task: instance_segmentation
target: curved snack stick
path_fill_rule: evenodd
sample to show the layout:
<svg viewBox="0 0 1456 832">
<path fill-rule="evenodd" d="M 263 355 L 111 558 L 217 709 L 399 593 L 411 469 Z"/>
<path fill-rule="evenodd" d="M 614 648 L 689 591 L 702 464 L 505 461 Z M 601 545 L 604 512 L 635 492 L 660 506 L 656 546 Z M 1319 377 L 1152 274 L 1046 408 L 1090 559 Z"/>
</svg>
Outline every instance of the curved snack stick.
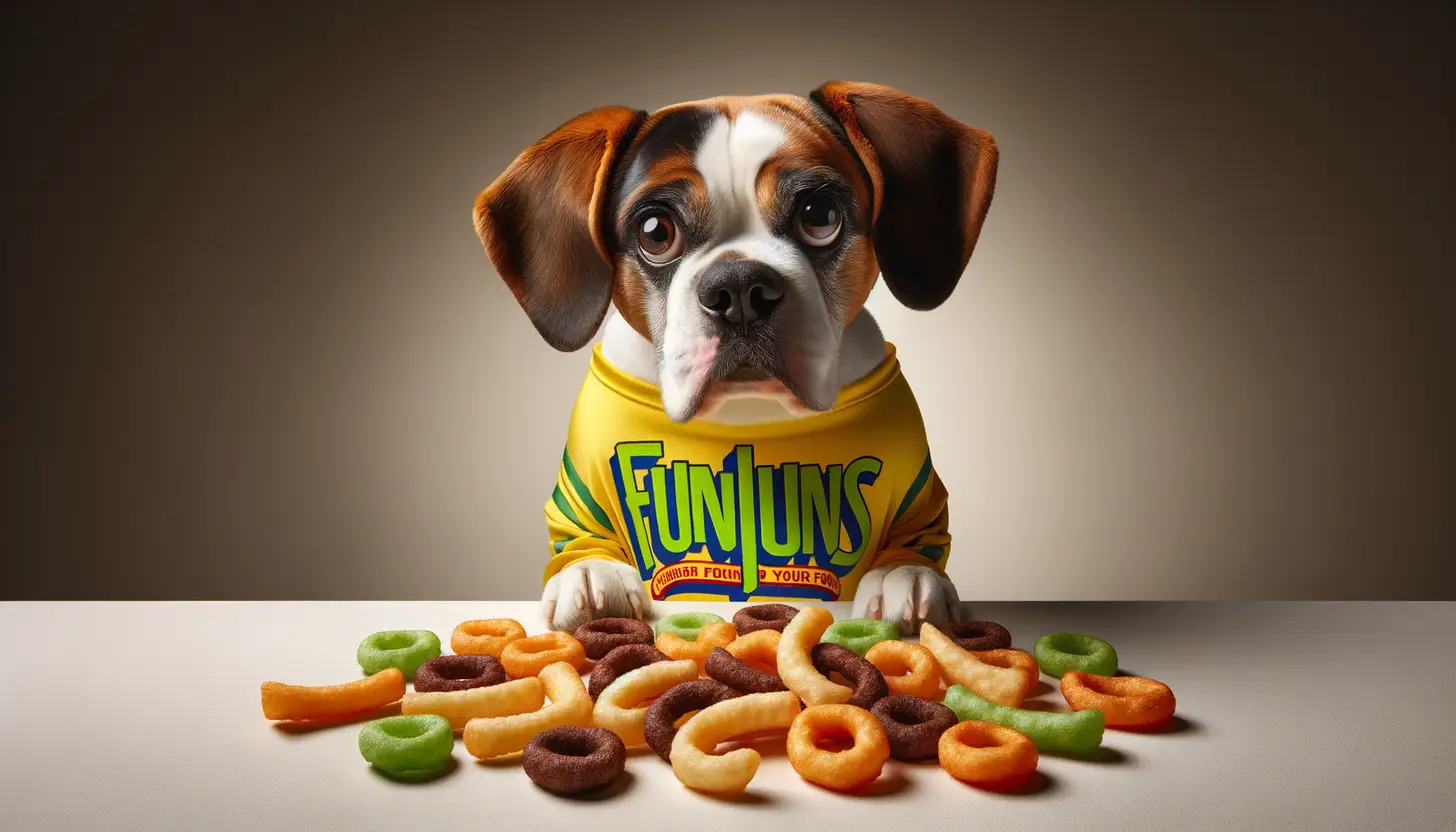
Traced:
<svg viewBox="0 0 1456 832">
<path fill-rule="evenodd" d="M 413 692 L 405 694 L 400 711 L 405 715 L 432 714 L 447 718 L 455 732 L 461 732 L 471 719 L 498 717 L 529 713 L 540 709 L 545 701 L 544 687 L 538 677 L 526 677 L 491 686 L 454 691 Z"/>
<path fill-rule="evenodd" d="M 270 720 L 322 720 L 374 710 L 396 702 L 405 695 L 405 676 L 399 668 L 389 667 L 364 679 L 331 686 L 299 686 L 270 681 L 261 684 L 261 701 L 264 717 Z"/>
<path fill-rule="evenodd" d="M 919 641 L 934 655 L 946 680 L 966 687 L 994 703 L 1011 707 L 1019 707 L 1025 696 L 1035 683 L 1035 679 L 1028 680 L 1024 669 L 1001 667 L 983 662 L 957 644 L 929 622 L 922 624 Z"/>
<path fill-rule="evenodd" d="M 698 666 L 691 660 L 673 661 L 652 663 L 621 675 L 599 695 L 593 710 L 594 721 L 598 726 L 609 730 L 618 736 L 627 747 L 647 745 L 643 727 L 651 700 L 665 693 L 678 684 L 698 679 Z"/>
<path fill-rule="evenodd" d="M 673 660 L 683 660 L 690 659 L 696 663 L 699 677 L 705 674 L 704 666 L 707 658 L 715 647 L 726 647 L 738 637 L 732 623 L 724 621 L 709 622 L 696 631 L 696 639 L 691 641 L 667 629 L 658 636 L 655 645 L 658 650 Z"/>
<path fill-rule="evenodd" d="M 1105 725 L 1105 716 L 1101 710 L 1062 712 L 1032 711 L 995 704 L 960 685 L 953 685 L 948 689 L 943 703 L 953 711 L 961 721 L 981 721 L 995 723 L 1027 735 L 1039 750 L 1076 755 L 1087 755 L 1101 746 Z"/>
<path fill-rule="evenodd" d="M 778 674 L 788 688 L 802 700 L 805 706 L 811 707 L 823 704 L 843 704 L 849 701 L 854 692 L 851 688 L 831 681 L 814 667 L 811 657 L 811 650 L 820 640 L 824 632 L 834 621 L 832 613 L 821 607 L 808 606 L 803 608 L 784 629 L 780 638 L 776 656 Z"/>
<path fill-rule="evenodd" d="M 750 748 L 739 748 L 722 755 L 711 754 L 718 743 L 735 737 L 773 729 L 787 729 L 801 711 L 800 698 L 791 692 L 747 694 L 708 706 L 687 720 L 674 737 L 669 757 L 674 773 L 684 785 L 700 790 L 719 793 L 741 793 L 755 775 L 761 760 L 760 753 Z"/>
<path fill-rule="evenodd" d="M 577 670 L 568 662 L 556 662 L 541 669 L 537 676 L 550 703 L 538 711 L 514 715 L 471 719 L 465 725 L 463 736 L 466 749 L 474 757 L 486 759 L 522 751 L 534 736 L 551 728 L 567 725 L 591 727 L 593 704 Z"/>
</svg>

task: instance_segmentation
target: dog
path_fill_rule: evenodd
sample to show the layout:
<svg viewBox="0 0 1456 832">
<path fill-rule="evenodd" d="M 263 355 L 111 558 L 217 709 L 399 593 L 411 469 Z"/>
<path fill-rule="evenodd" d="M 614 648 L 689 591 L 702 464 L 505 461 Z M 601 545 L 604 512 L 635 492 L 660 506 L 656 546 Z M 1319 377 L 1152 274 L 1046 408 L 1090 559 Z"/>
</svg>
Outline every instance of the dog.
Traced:
<svg viewBox="0 0 1456 832">
<path fill-rule="evenodd" d="M 654 600 L 852 601 L 853 617 L 894 621 L 906 634 L 961 618 L 959 592 L 944 572 L 950 549 L 947 494 L 932 464 L 921 416 L 894 352 L 863 303 L 881 277 L 899 304 L 930 311 L 949 298 L 969 264 L 994 193 L 999 151 L 990 133 L 961 124 L 927 101 L 876 83 L 828 82 L 808 95 L 725 96 L 673 105 L 651 112 L 620 106 L 600 107 L 572 118 L 520 154 L 475 200 L 473 222 L 486 254 L 542 338 L 555 350 L 577 351 L 601 335 L 574 409 L 555 489 L 545 506 L 550 545 L 541 610 L 552 629 L 570 630 L 594 618 L 647 616 Z"/>
</svg>

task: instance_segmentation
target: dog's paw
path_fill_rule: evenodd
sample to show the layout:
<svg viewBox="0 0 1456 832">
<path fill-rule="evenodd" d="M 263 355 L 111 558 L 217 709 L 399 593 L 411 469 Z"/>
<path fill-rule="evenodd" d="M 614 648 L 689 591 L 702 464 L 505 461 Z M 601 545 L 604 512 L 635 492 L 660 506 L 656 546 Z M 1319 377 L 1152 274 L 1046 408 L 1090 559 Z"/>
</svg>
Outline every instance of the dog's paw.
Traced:
<svg viewBox="0 0 1456 832">
<path fill-rule="evenodd" d="M 589 620 L 621 617 L 641 619 L 650 611 L 650 599 L 636 570 L 626 564 L 597 558 L 572 563 L 547 581 L 542 596 L 542 614 L 550 629 L 572 631 Z"/>
<path fill-rule="evenodd" d="M 897 624 L 904 635 L 917 635 L 923 621 L 942 628 L 946 623 L 960 620 L 961 608 L 959 596 L 953 583 L 930 568 L 911 564 L 897 564 L 870 570 L 859 582 L 852 610 L 852 617 L 892 621 Z"/>
</svg>

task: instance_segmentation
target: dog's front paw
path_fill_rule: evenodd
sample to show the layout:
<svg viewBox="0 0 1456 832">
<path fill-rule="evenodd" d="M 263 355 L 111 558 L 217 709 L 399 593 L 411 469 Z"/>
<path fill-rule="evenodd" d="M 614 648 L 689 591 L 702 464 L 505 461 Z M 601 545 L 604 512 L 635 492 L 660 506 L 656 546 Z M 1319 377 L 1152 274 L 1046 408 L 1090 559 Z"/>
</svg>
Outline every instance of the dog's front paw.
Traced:
<svg viewBox="0 0 1456 832">
<path fill-rule="evenodd" d="M 927 621 L 937 627 L 943 627 L 947 622 L 960 620 L 960 599 L 953 583 L 930 568 L 911 564 L 897 564 L 870 570 L 859 582 L 852 610 L 853 617 L 894 621 L 904 635 L 917 635 L 922 623 Z"/>
<path fill-rule="evenodd" d="M 650 599 L 636 570 L 626 564 L 593 557 L 568 565 L 546 583 L 542 597 L 542 614 L 549 627 L 556 630 L 573 631 L 583 623 L 594 619 L 623 617 L 641 619 L 650 611 Z"/>
</svg>

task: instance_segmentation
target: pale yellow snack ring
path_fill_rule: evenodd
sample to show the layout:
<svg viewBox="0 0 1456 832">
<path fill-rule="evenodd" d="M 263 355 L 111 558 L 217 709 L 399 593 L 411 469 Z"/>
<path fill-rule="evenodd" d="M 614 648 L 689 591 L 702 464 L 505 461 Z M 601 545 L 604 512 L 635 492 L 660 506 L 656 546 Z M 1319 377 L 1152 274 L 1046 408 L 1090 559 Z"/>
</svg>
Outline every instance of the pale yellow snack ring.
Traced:
<svg viewBox="0 0 1456 832">
<path fill-rule="evenodd" d="M 1001 667 L 983 662 L 960 646 L 929 622 L 921 624 L 920 644 L 930 650 L 946 679 L 953 684 L 959 684 L 991 702 L 1009 707 L 1019 708 L 1029 687 L 1023 670 L 1012 667 Z"/>
<path fill-rule="evenodd" d="M 774 729 L 787 729 L 802 709 L 798 695 L 790 691 L 770 693 L 749 694 L 713 704 L 694 715 L 683 725 L 674 738 L 669 757 L 674 773 L 684 785 L 699 790 L 726 794 L 742 792 L 754 777 L 761 761 L 760 753 L 750 748 L 738 748 L 720 756 L 711 753 L 719 743 L 736 737 Z"/>
<path fill-rule="evenodd" d="M 593 703 L 576 669 L 568 662 L 556 662 L 541 669 L 537 676 L 550 703 L 537 711 L 514 715 L 471 719 L 465 725 L 463 739 L 467 751 L 476 758 L 487 759 L 522 751 L 534 736 L 548 729 L 561 726 L 591 727 Z"/>
<path fill-rule="evenodd" d="M 699 674 L 698 664 L 689 658 L 676 661 L 658 662 L 635 669 L 619 677 L 598 696 L 593 713 L 595 724 L 616 733 L 627 747 L 646 745 L 644 724 L 650 700 L 659 696 L 678 684 L 695 680 Z"/>
<path fill-rule="evenodd" d="M 527 677 L 489 686 L 453 691 L 410 692 L 405 695 L 401 705 L 402 715 L 431 714 L 446 717 L 456 732 L 462 731 L 471 719 L 498 717 L 529 713 L 541 709 L 545 701 L 544 687 L 538 677 Z"/>
<path fill-rule="evenodd" d="M 784 629 L 778 643 L 776 658 L 777 671 L 784 684 L 809 707 L 824 704 L 846 704 L 854 693 L 851 688 L 831 681 L 815 668 L 810 657 L 810 652 L 834 620 L 832 613 L 821 607 L 808 606 L 801 609 Z"/>
</svg>

